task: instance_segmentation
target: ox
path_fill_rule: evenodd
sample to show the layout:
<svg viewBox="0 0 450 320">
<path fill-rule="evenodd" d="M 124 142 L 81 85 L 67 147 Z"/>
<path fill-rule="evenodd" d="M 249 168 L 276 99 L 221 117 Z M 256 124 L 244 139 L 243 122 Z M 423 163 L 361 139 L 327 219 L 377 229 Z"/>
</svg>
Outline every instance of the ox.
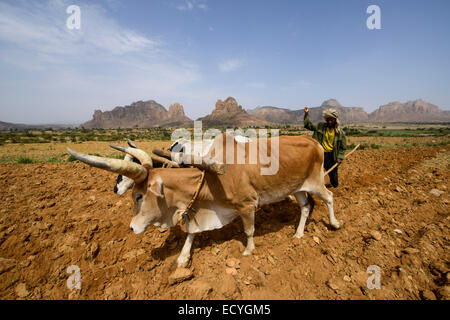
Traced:
<svg viewBox="0 0 450 320">
<path fill-rule="evenodd" d="M 184 226 L 188 235 L 177 261 L 178 267 L 184 267 L 189 263 L 191 247 L 196 233 L 220 228 L 229 223 L 238 216 L 242 219 L 247 242 L 243 255 L 250 255 L 255 248 L 253 239 L 255 212 L 258 206 L 283 200 L 290 194 L 294 195 L 301 208 L 301 217 L 294 237 L 301 238 L 304 234 L 305 223 L 312 208 L 310 194 L 316 195 L 326 203 L 331 226 L 336 229 L 341 227 L 334 215 L 333 204 L 333 194 L 324 186 L 324 152 L 319 143 L 311 138 L 303 136 L 280 136 L 278 149 L 272 150 L 271 146 L 273 138 L 266 138 L 244 143 L 238 143 L 233 139 L 233 149 L 245 148 L 247 158 L 251 143 L 257 143 L 258 155 L 276 153 L 279 167 L 277 173 L 270 175 L 261 175 L 260 171 L 261 167 L 267 167 L 258 156 L 257 164 L 252 164 L 248 161 L 243 164 L 225 164 L 226 170 L 224 174 L 218 174 L 209 171 L 203 172 L 197 168 L 153 168 L 152 156 L 139 149 L 127 147 L 112 147 L 138 158 L 141 164 L 123 160 L 106 158 L 82 154 L 69 149 L 68 150 L 75 158 L 92 166 L 124 175 L 134 180 L 132 195 L 134 203 L 133 216 L 129 227 L 137 234 L 144 232 L 149 225 L 167 228 L 174 226 L 180 221 L 197 190 L 199 190 L 197 198 L 193 206 L 195 214 L 186 220 Z M 213 153 L 219 144 L 224 143 L 224 153 L 230 152 L 223 136 L 210 154 L 217 162 L 218 156 Z"/>
</svg>

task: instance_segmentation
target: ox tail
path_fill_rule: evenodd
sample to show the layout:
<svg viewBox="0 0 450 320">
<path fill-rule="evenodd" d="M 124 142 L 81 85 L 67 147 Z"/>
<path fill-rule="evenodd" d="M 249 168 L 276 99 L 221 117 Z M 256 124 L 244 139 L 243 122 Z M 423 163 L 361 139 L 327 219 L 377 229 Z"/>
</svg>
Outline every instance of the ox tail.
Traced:
<svg viewBox="0 0 450 320">
<path fill-rule="evenodd" d="M 315 204 L 314 200 L 310 194 L 308 192 L 307 195 L 307 200 L 310 206 L 309 216 L 310 215 L 311 215 L 314 209 Z"/>
</svg>

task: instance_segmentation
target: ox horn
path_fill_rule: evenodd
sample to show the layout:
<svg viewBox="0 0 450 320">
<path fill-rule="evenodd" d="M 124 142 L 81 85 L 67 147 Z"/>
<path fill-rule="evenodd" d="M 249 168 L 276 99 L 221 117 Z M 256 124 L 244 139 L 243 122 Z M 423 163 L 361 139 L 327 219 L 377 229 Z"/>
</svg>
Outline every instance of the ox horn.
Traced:
<svg viewBox="0 0 450 320">
<path fill-rule="evenodd" d="M 148 174 L 147 169 L 143 166 L 133 162 L 119 159 L 113 159 L 83 154 L 67 148 L 68 152 L 74 157 L 78 160 L 87 164 L 91 166 L 99 168 L 116 173 L 126 176 L 134 180 L 137 184 L 145 180 Z"/>
<path fill-rule="evenodd" d="M 129 146 L 133 148 L 137 148 L 134 142 L 135 141 L 133 141 L 129 139 L 127 139 L 127 142 Z"/>
<path fill-rule="evenodd" d="M 179 152 L 173 152 L 166 150 L 154 149 L 152 152 L 162 157 L 176 159 L 180 159 L 181 163 L 187 164 L 197 168 L 221 175 L 226 172 L 226 168 L 225 164 L 219 162 L 210 157 L 201 157 L 201 163 L 195 163 L 196 157 L 193 155 L 186 154 Z"/>
<path fill-rule="evenodd" d="M 140 149 L 136 148 L 128 147 L 124 147 L 112 145 L 110 145 L 111 148 L 124 152 L 133 156 L 133 157 L 138 159 L 142 165 L 146 164 L 153 168 L 153 163 L 151 157 L 144 151 Z"/>
<path fill-rule="evenodd" d="M 109 146 L 113 148 L 120 151 L 125 152 L 131 155 L 136 158 L 143 164 L 144 164 L 143 160 L 145 161 L 153 167 L 152 163 L 152 159 L 158 162 L 164 163 L 172 167 L 179 168 L 180 166 L 179 164 L 173 161 L 171 161 L 167 159 L 154 154 L 149 155 L 145 152 L 135 147 L 130 148 L 111 145 Z M 131 140 L 128 140 L 129 145 Z"/>
<path fill-rule="evenodd" d="M 156 155 L 152 153 L 150 156 L 153 160 L 169 165 L 171 167 L 175 168 L 179 168 L 180 166 L 177 162 L 169 160 L 169 159 Z"/>
</svg>

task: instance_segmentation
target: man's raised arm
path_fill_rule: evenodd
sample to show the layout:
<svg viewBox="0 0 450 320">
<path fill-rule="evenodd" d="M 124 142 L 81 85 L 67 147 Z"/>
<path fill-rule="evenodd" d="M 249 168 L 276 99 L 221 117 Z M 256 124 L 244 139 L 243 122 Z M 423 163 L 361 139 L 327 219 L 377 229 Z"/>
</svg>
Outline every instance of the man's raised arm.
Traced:
<svg viewBox="0 0 450 320">
<path fill-rule="evenodd" d="M 309 108 L 307 107 L 305 107 L 304 112 L 304 128 L 305 128 L 312 131 L 316 131 L 317 129 L 317 125 L 312 124 L 310 120 L 309 119 Z"/>
</svg>

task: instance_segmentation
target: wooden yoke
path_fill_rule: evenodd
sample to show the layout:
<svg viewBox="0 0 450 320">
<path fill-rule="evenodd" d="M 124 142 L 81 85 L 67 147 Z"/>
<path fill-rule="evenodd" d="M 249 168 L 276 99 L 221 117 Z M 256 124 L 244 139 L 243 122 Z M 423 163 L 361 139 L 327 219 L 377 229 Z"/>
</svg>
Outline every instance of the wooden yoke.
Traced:
<svg viewBox="0 0 450 320">
<path fill-rule="evenodd" d="M 166 150 L 157 149 L 153 149 L 153 154 L 169 159 L 181 159 L 181 164 L 188 165 L 213 173 L 218 174 L 224 174 L 226 171 L 226 165 L 215 160 L 210 157 L 201 157 L 201 163 L 195 163 L 195 161 L 200 156 L 196 156 L 179 152 L 173 152 Z"/>
</svg>

